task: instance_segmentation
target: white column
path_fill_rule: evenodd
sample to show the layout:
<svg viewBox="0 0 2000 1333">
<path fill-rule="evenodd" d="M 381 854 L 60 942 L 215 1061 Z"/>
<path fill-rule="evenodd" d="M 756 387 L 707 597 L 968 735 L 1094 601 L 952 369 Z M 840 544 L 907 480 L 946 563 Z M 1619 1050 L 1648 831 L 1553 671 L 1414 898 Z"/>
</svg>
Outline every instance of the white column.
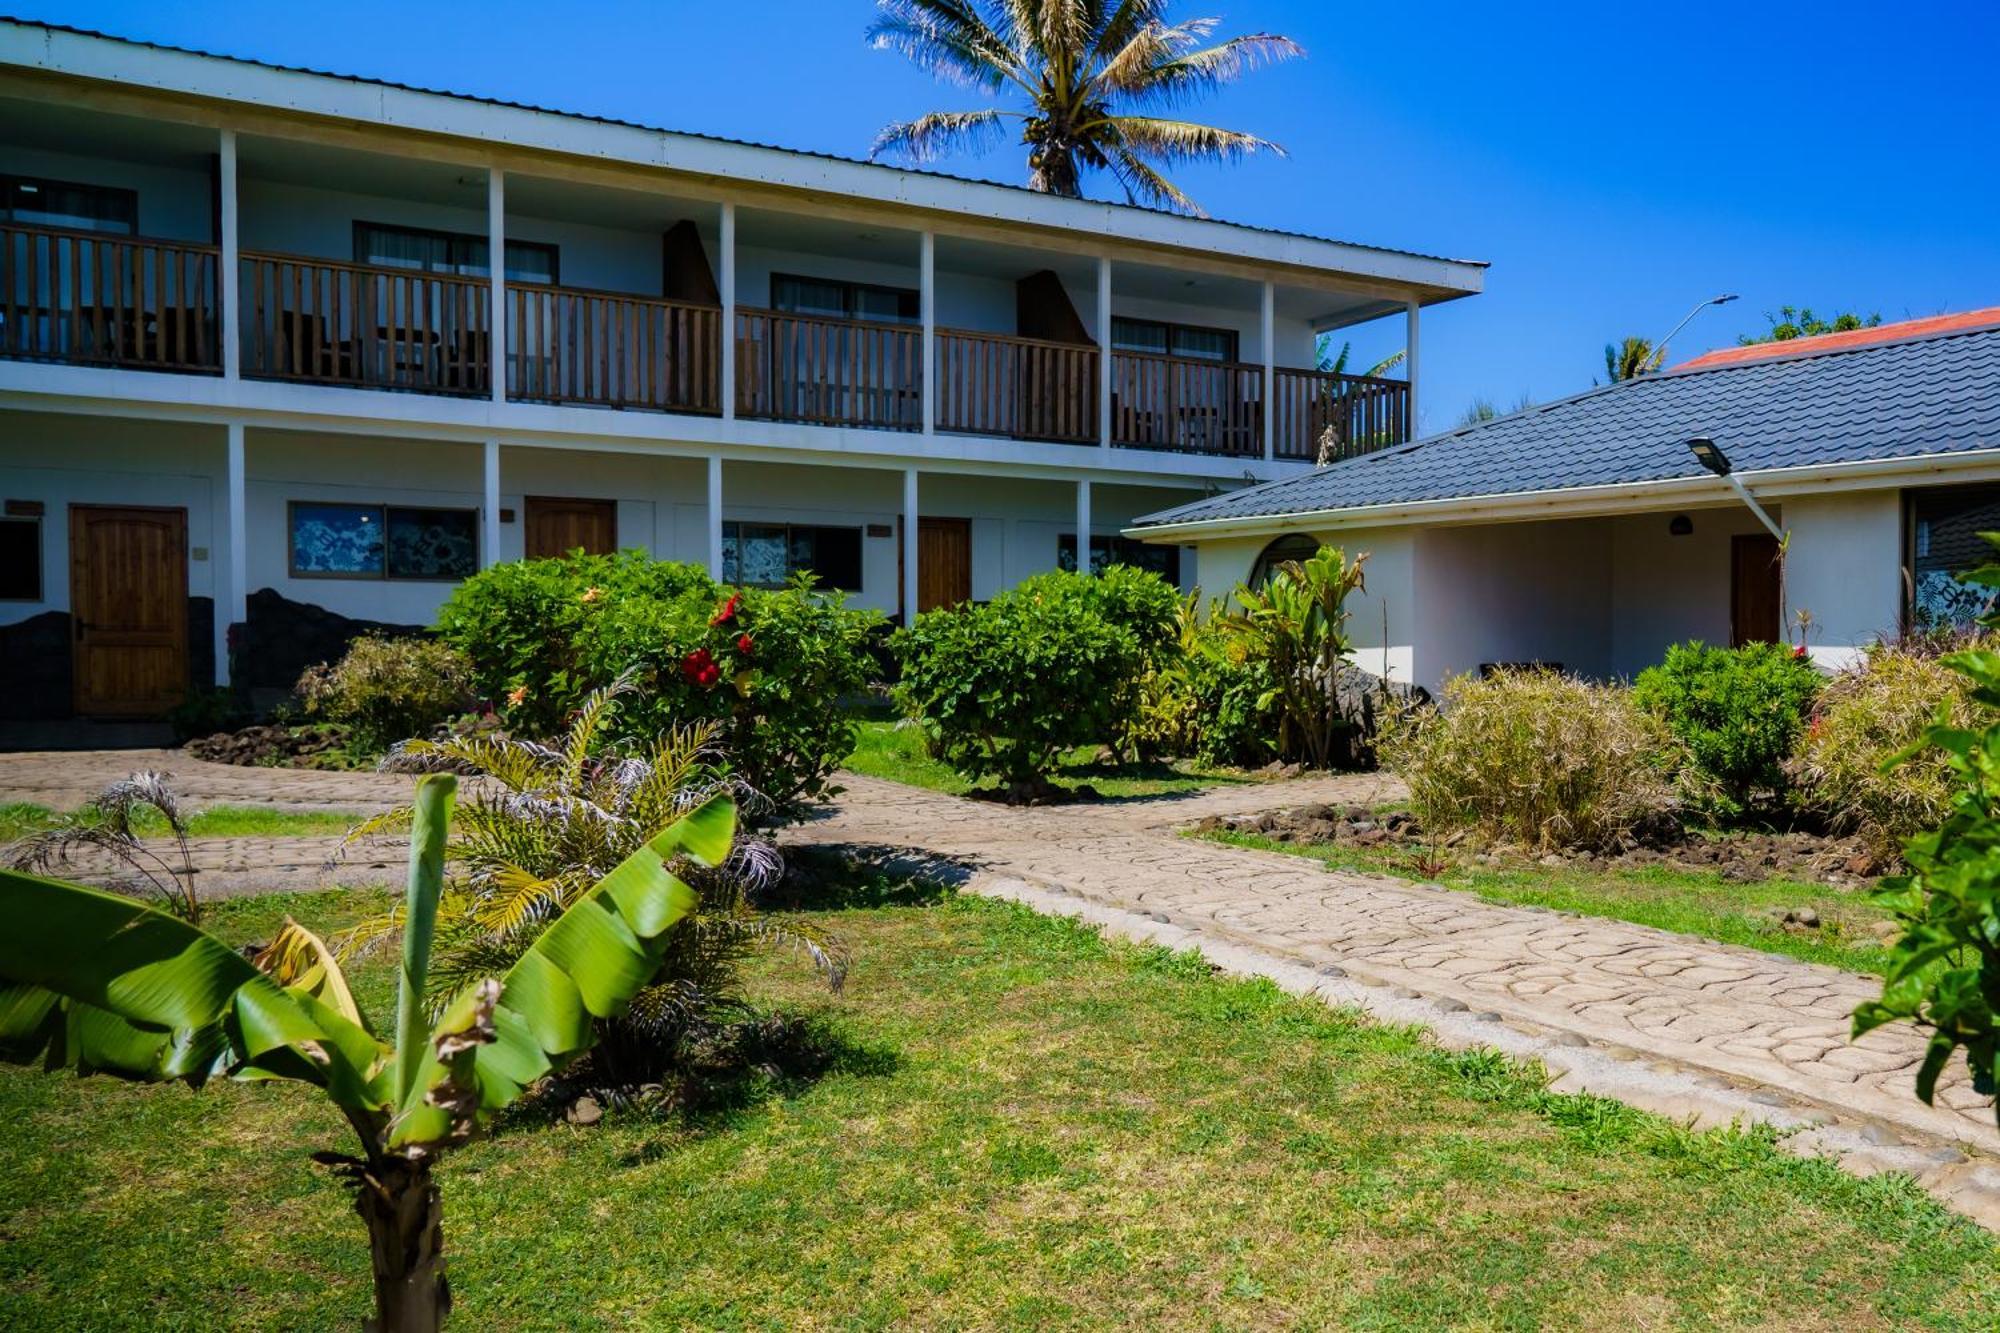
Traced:
<svg viewBox="0 0 2000 1333">
<path fill-rule="evenodd" d="M 917 613 L 919 580 L 918 573 L 919 484 L 917 468 L 909 467 L 904 470 L 903 485 L 902 557 L 901 561 L 902 583 L 900 602 L 904 626 L 912 623 Z"/>
<path fill-rule="evenodd" d="M 736 321 L 736 215 L 733 203 L 724 202 L 720 209 L 719 252 L 719 282 L 721 305 L 721 375 L 722 415 L 724 420 L 734 420 L 736 416 L 737 336 Z"/>
<path fill-rule="evenodd" d="M 1275 399 L 1275 284 L 1267 280 L 1262 285 L 1260 315 L 1260 335 L 1262 346 L 1263 381 L 1262 396 L 1262 445 L 1264 458 L 1268 463 L 1274 459 Z"/>
<path fill-rule="evenodd" d="M 937 415 L 935 254 L 935 237 L 931 231 L 921 233 L 920 258 L 920 308 L 922 327 L 922 430 L 925 435 L 934 434 Z"/>
<path fill-rule="evenodd" d="M 218 655 L 216 666 L 217 684 L 230 684 L 226 634 L 228 625 L 243 625 L 247 617 L 247 541 L 245 431 L 240 421 L 226 425 L 227 457 L 226 467 L 227 582 L 221 603 L 222 615 L 223 649 Z"/>
<path fill-rule="evenodd" d="M 1099 444 L 1109 449 L 1112 437 L 1112 367 L 1111 266 L 1108 257 L 1098 259 L 1096 312 L 1098 353 Z"/>
<path fill-rule="evenodd" d="M 500 445 L 497 440 L 486 440 L 483 446 L 483 494 L 481 548 L 481 568 L 491 568 L 500 563 L 501 519 Z"/>
<path fill-rule="evenodd" d="M 240 320 L 240 250 L 237 176 L 237 142 L 235 130 L 225 128 L 220 131 L 218 162 L 218 236 L 219 330 L 224 378 L 232 381 L 240 378 L 241 327 Z"/>
<path fill-rule="evenodd" d="M 495 403 L 505 402 L 507 395 L 507 339 L 505 265 L 505 195 L 504 172 L 493 166 L 488 173 L 488 219 L 490 299 L 491 305 L 489 320 L 491 396 Z"/>
<path fill-rule="evenodd" d="M 1407 396 L 1406 436 L 1414 438 L 1418 430 L 1419 354 L 1419 303 L 1413 299 L 1406 303 L 1406 342 L 1405 377 L 1408 385 Z"/>
<path fill-rule="evenodd" d="M 723 461 L 719 455 L 711 455 L 707 461 L 707 563 L 710 577 L 721 582 L 724 573 L 723 550 Z"/>
<path fill-rule="evenodd" d="M 1077 570 L 1087 575 L 1093 571 L 1090 553 L 1091 509 L 1091 480 L 1081 478 L 1077 483 Z"/>
</svg>

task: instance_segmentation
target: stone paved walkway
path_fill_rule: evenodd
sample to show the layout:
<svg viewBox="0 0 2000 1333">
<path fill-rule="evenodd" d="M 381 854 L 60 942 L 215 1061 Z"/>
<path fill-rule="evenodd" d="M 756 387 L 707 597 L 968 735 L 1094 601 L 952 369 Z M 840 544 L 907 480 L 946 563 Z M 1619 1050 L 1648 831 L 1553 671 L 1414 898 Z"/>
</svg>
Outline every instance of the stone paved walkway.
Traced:
<svg viewBox="0 0 2000 1333">
<path fill-rule="evenodd" d="M 398 775 L 225 765 L 200 761 L 179 750 L 105 750 L 95 751 L 0 753 L 0 802 L 29 802 L 60 811 L 71 810 L 93 798 L 107 785 L 136 771 L 153 770 L 171 775 L 170 786 L 195 809 L 221 805 L 251 805 L 294 810 L 330 810 L 372 813 L 405 800 L 414 779 Z"/>
<path fill-rule="evenodd" d="M 1485 903 L 1469 895 L 1386 877 L 1325 870 L 1318 862 L 1184 838 L 1176 831 L 1204 816 L 1320 801 L 1372 804 L 1400 793 L 1373 775 L 1346 775 L 1269 788 L 1222 788 L 1189 799 L 1013 811 L 856 776 L 836 809 L 787 835 L 788 842 L 908 850 L 958 865 L 968 887 L 1140 928 L 1183 946 L 1218 946 L 1265 972 L 1261 959 L 1310 979 L 1299 988 L 1472 1037 L 1506 1030 L 1529 1039 L 1510 1045 L 1571 1073 L 1570 1086 L 1587 1086 L 1711 1122 L 1732 1118 L 1728 1109 L 1795 1127 L 1825 1126 L 1818 1139 L 1837 1151 L 1879 1147 L 1861 1169 L 1912 1168 L 1942 1190 L 2000 1188 L 2000 1170 L 1964 1155 L 2000 1153 L 1991 1100 L 1974 1093 L 1958 1063 L 1930 1108 L 1915 1100 L 1911 1082 L 1924 1045 L 1914 1029 L 1885 1029 L 1849 1043 L 1849 1016 L 1857 1003 L 1880 993 L 1871 978 L 1617 921 Z"/>
</svg>

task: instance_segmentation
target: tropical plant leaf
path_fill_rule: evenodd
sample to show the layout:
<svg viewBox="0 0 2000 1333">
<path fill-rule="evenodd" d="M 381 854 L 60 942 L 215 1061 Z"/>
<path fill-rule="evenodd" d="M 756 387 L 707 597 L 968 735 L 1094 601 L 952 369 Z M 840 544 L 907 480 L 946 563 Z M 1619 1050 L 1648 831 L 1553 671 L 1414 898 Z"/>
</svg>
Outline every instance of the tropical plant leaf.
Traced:
<svg viewBox="0 0 2000 1333">
<path fill-rule="evenodd" d="M 321 938 L 288 915 L 278 935 L 252 962 L 281 986 L 308 993 L 357 1025 L 367 1026 L 336 957 Z"/>
<path fill-rule="evenodd" d="M 675 821 L 627 858 L 543 932 L 498 983 L 478 982 L 459 994 L 435 1024 L 411 1093 L 399 1105 L 389 1136 L 390 1147 L 413 1151 L 463 1137 L 484 1117 L 512 1102 L 527 1085 L 590 1047 L 595 1035 L 593 1021 L 617 1015 L 657 973 L 670 928 L 697 907 L 697 894 L 672 868 L 680 858 L 712 868 L 728 857 L 735 838 L 736 807 L 729 795 L 716 795 Z"/>
</svg>

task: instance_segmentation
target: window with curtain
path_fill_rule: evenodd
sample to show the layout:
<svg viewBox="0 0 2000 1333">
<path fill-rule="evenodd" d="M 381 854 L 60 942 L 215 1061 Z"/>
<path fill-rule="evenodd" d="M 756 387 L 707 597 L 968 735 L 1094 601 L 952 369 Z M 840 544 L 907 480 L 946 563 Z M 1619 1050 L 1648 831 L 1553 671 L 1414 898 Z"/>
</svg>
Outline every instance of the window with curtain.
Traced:
<svg viewBox="0 0 2000 1333">
<path fill-rule="evenodd" d="M 1986 607 L 1992 591 L 1959 581 L 1958 574 L 1994 560 L 1997 554 L 1979 533 L 2000 530 L 2000 485 L 1922 489 L 1909 493 L 1909 569 L 1910 625 L 1914 631 L 1969 628 Z"/>
<path fill-rule="evenodd" d="M 0 174 L 0 220 L 19 224 L 131 235 L 137 231 L 137 192 L 120 188 Z"/>
<path fill-rule="evenodd" d="M 853 592 L 861 591 L 861 528 L 742 522 L 723 523 L 723 582 L 749 586 L 778 587 L 798 572 L 814 574 L 821 587 Z"/>
<path fill-rule="evenodd" d="M 774 273 L 772 277 L 772 308 L 783 312 L 835 318 L 911 324 L 921 322 L 920 293 L 916 290 Z"/>
<path fill-rule="evenodd" d="M 362 264 L 480 277 L 489 274 L 490 248 L 484 236 L 365 222 L 354 223 L 355 261 Z M 554 284 L 558 281 L 558 247 L 546 243 L 510 240 L 505 245 L 507 282 Z"/>
<path fill-rule="evenodd" d="M 1156 354 L 1196 360 L 1233 361 L 1237 359 L 1237 334 L 1232 330 L 1119 317 L 1114 317 L 1112 324 L 1112 341 L 1114 350 Z"/>
</svg>

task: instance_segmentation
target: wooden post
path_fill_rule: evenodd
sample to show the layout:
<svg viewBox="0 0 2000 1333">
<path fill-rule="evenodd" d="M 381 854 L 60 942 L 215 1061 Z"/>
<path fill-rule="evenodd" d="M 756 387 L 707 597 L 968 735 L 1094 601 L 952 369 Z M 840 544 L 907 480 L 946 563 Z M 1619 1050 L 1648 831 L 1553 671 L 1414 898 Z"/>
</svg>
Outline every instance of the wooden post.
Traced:
<svg viewBox="0 0 2000 1333">
<path fill-rule="evenodd" d="M 241 329 L 239 303 L 239 224 L 237 180 L 238 172 L 237 138 L 234 129 L 221 129 L 218 158 L 219 232 L 218 272 L 219 302 L 218 336 L 221 342 L 223 372 L 226 381 L 240 378 Z M 225 668 L 218 658 L 218 672 Z"/>
<path fill-rule="evenodd" d="M 505 199 L 504 172 L 496 166 L 488 169 L 489 297 L 490 307 L 486 323 L 488 342 L 488 371 L 492 402 L 505 403 L 507 396 L 507 336 L 505 271 Z M 467 346 L 475 344 L 468 338 Z"/>
</svg>

